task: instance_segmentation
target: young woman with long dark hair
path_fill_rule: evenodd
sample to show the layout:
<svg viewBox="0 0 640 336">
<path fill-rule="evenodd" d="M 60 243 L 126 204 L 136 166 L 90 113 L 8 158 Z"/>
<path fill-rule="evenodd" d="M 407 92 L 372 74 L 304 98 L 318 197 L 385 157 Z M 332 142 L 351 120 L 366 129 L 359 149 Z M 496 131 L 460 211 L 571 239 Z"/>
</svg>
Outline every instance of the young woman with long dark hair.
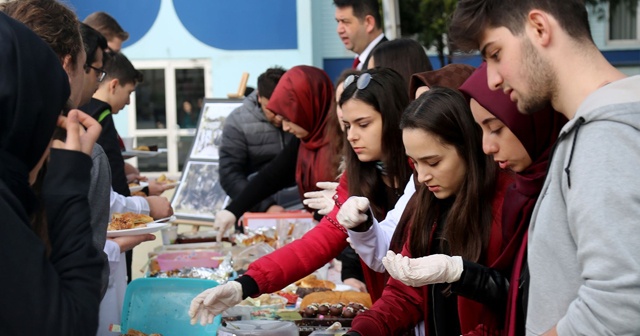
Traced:
<svg viewBox="0 0 640 336">
<path fill-rule="evenodd" d="M 316 227 L 299 239 L 252 263 L 246 273 L 235 281 L 204 291 L 193 300 L 189 312 L 193 322 L 210 323 L 215 315 L 238 303 L 245 297 L 276 291 L 311 273 L 333 259 L 347 246 L 345 229 L 337 222 L 336 215 L 341 205 L 351 194 L 368 197 L 374 200 L 374 215 L 382 216 L 393 207 L 410 175 L 410 170 L 402 148 L 401 132 L 398 127 L 402 111 L 409 104 L 404 81 L 398 73 L 389 69 L 373 69 L 345 80 L 345 89 L 339 102 L 342 108 L 346 135 L 345 153 L 347 169 L 340 179 L 335 198 L 335 207 Z M 385 278 L 377 278 L 377 273 L 372 277 L 365 276 L 368 291 L 375 300 L 381 293 Z"/>
<path fill-rule="evenodd" d="M 400 255 L 389 252 L 383 263 L 393 279 L 389 280 L 382 297 L 369 312 L 359 315 L 352 324 L 354 334 L 367 335 L 397 334 L 412 328 L 424 320 L 426 334 L 456 335 L 474 329 L 486 320 L 492 323 L 497 319 L 490 314 L 492 307 L 453 294 L 459 287 L 468 288 L 467 279 L 461 279 L 462 270 L 475 264 L 489 265 L 499 256 L 502 244 L 500 211 L 509 177 L 500 173 L 494 162 L 482 152 L 482 135 L 480 127 L 474 121 L 467 102 L 459 92 L 445 88 L 432 88 L 412 103 L 403 114 L 401 125 L 405 149 L 415 168 L 419 185 L 405 212 L 411 214 L 407 240 Z M 434 264 L 439 273 L 425 279 L 418 276 L 424 264 Z M 413 265 L 404 265 L 411 260 Z"/>
</svg>

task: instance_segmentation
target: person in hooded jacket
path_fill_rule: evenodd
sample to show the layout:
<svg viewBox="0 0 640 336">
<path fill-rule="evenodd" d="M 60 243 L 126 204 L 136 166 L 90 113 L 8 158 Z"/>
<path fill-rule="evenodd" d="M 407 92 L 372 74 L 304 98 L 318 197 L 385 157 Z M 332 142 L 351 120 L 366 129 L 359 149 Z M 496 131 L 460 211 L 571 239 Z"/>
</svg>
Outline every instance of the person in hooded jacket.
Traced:
<svg viewBox="0 0 640 336">
<path fill-rule="evenodd" d="M 20 23 L 0 12 L 0 88 L 0 109 L 1 113 L 0 132 L 0 211 L 3 216 L 0 238 L 3 274 L 0 278 L 0 285 L 4 288 L 0 318 L 0 334 L 13 335 L 94 335 L 97 327 L 103 260 L 93 245 L 88 198 L 92 148 L 100 133 L 100 125 L 89 116 L 77 110 L 71 110 L 66 118 L 60 115 L 70 95 L 68 78 L 57 56 L 37 35 Z M 41 207 L 45 210 L 50 248 L 47 252 L 45 244 L 32 230 L 29 218 Z M 30 187 L 47 157 L 48 168 L 39 200 Z M 51 141 L 57 124 L 66 130 L 66 142 Z"/>
</svg>

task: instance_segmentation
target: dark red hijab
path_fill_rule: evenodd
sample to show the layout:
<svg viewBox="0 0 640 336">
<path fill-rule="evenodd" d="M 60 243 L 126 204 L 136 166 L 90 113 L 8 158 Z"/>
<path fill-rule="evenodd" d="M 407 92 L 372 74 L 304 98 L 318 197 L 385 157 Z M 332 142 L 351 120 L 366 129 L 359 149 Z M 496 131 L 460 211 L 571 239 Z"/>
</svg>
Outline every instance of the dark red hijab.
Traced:
<svg viewBox="0 0 640 336">
<path fill-rule="evenodd" d="M 519 239 L 528 226 L 530 217 L 534 206 L 545 179 L 547 166 L 551 149 L 566 121 L 564 117 L 550 108 L 531 114 L 523 114 L 518 111 L 515 103 L 511 101 L 509 97 L 501 91 L 493 91 L 488 88 L 486 63 L 482 63 L 478 68 L 459 89 L 468 97 L 474 99 L 507 126 L 521 142 L 532 160 L 532 164 L 524 171 L 515 175 L 515 183 L 508 189 L 503 208 L 503 243 L 511 246 L 513 241 Z M 510 257 L 501 264 L 506 268 L 511 262 Z"/>
<path fill-rule="evenodd" d="M 549 108 L 527 115 L 519 112 L 516 105 L 501 91 L 491 91 L 488 86 L 486 63 L 483 63 L 459 89 L 469 98 L 473 98 L 502 122 L 510 129 L 523 145 L 532 160 L 532 164 L 523 172 L 515 174 L 513 184 L 508 188 L 504 199 L 502 216 L 503 250 L 499 258 L 492 267 L 501 270 L 513 269 L 511 280 L 511 284 L 517 284 L 525 259 L 527 232 L 531 215 L 538 197 L 543 185 L 552 148 L 563 126 L 567 120 L 560 114 Z M 507 334 L 511 335 L 515 334 L 516 305 L 519 285 L 512 285 L 510 289 L 506 330 Z"/>
<path fill-rule="evenodd" d="M 329 144 L 330 139 L 326 131 L 328 122 L 328 115 L 334 102 L 334 91 L 332 83 L 328 76 L 323 70 L 309 66 L 296 66 L 285 73 L 280 80 L 273 93 L 267 106 L 272 112 L 285 118 L 308 131 L 308 136 L 302 139 L 299 149 L 296 170 L 296 181 L 301 195 L 309 191 L 317 190 L 316 183 L 323 181 L 333 181 L 336 177 L 336 168 L 332 164 L 333 160 L 331 148 Z"/>
<path fill-rule="evenodd" d="M 425 86 L 431 87 L 438 86 L 446 87 L 456 89 L 465 82 L 473 72 L 476 69 L 472 66 L 464 64 L 449 64 L 437 70 L 429 71 L 413 74 L 410 79 L 409 91 L 410 99 L 415 100 L 415 92 L 418 87 Z"/>
</svg>

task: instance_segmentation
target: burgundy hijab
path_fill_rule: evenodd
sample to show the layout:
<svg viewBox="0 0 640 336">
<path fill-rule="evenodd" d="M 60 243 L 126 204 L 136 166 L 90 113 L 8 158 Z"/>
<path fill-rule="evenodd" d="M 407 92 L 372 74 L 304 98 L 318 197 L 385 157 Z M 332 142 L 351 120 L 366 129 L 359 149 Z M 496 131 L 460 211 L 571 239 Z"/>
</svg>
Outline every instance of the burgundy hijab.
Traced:
<svg viewBox="0 0 640 336">
<path fill-rule="evenodd" d="M 409 90 L 410 99 L 415 100 L 415 92 L 418 87 L 425 86 L 431 87 L 438 86 L 446 87 L 456 89 L 462 85 L 473 72 L 476 69 L 472 66 L 464 64 L 449 64 L 437 70 L 436 70 L 413 74 L 410 79 Z"/>
<path fill-rule="evenodd" d="M 546 175 L 546 170 L 551 149 L 566 121 L 564 117 L 550 108 L 527 115 L 518 112 L 516 104 L 511 101 L 509 97 L 501 91 L 491 91 L 487 84 L 487 74 L 486 63 L 483 63 L 459 89 L 468 97 L 474 99 L 482 106 L 503 122 L 521 142 L 532 160 L 532 164 L 524 171 L 515 175 L 515 183 L 508 189 L 503 208 L 503 243 L 510 245 L 522 235 L 528 226 L 529 220 Z M 508 267 L 510 260 L 505 260 L 504 266 Z"/>
<path fill-rule="evenodd" d="M 336 177 L 336 168 L 332 164 L 333 160 L 329 137 L 326 132 L 328 121 L 328 115 L 334 102 L 334 89 L 331 81 L 323 70 L 309 66 L 296 66 L 287 71 L 281 78 L 270 99 L 267 108 L 276 114 L 281 116 L 308 131 L 309 133 L 305 138 L 301 139 L 301 144 L 299 148 L 296 169 L 296 179 L 301 197 L 307 191 L 317 190 L 316 183 L 323 181 L 333 181 Z"/>
<path fill-rule="evenodd" d="M 501 91 L 491 91 L 488 86 L 486 63 L 483 63 L 459 89 L 468 97 L 475 99 L 478 103 L 499 119 L 510 129 L 523 145 L 532 160 L 532 164 L 522 172 L 515 174 L 513 183 L 508 189 L 505 195 L 502 214 L 503 250 L 500 257 L 492 267 L 502 270 L 507 270 L 513 267 L 511 283 L 517 284 L 525 261 L 524 256 L 526 251 L 527 233 L 530 219 L 536 202 L 543 185 L 552 148 L 563 126 L 567 120 L 560 114 L 549 108 L 527 115 L 519 112 L 515 103 L 511 101 L 509 97 Z M 516 306 L 519 285 L 512 285 L 510 289 L 506 330 L 509 335 L 515 334 Z"/>
</svg>

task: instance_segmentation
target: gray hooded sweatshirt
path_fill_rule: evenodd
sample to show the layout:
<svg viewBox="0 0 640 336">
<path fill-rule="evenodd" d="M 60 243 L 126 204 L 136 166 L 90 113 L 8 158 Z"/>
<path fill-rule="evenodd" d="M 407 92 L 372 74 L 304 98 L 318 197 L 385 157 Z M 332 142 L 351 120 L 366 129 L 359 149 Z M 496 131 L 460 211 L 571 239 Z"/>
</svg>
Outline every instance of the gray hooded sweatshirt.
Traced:
<svg viewBox="0 0 640 336">
<path fill-rule="evenodd" d="M 574 118 L 564 126 L 555 149 L 546 180 L 532 217 L 529 234 L 529 259 L 530 281 L 526 327 L 528 335 L 539 335 L 557 325 L 558 335 L 640 335 L 640 176 L 640 75 L 623 79 L 604 86 L 588 96 L 578 109 Z"/>
</svg>

